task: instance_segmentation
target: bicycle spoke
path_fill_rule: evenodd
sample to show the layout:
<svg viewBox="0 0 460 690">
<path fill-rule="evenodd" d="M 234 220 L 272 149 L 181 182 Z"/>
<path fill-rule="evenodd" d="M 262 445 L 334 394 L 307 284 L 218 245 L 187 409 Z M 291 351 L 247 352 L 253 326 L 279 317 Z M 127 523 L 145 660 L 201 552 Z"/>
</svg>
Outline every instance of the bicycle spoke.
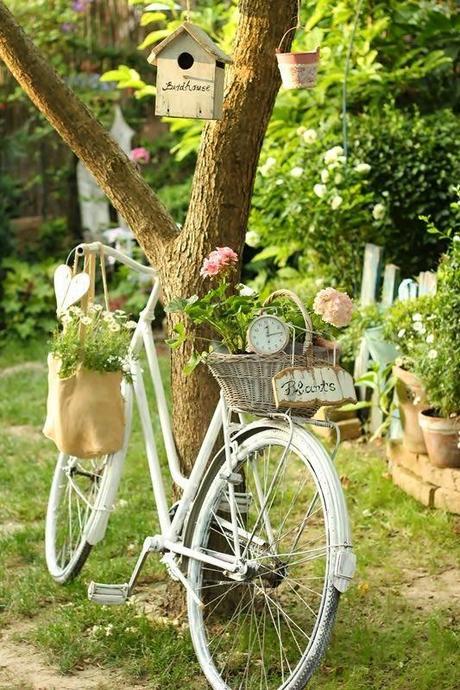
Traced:
<svg viewBox="0 0 460 690">
<path fill-rule="evenodd" d="M 99 491 L 103 474 L 107 464 L 107 458 L 102 458 L 82 461 L 74 457 L 65 456 L 56 471 L 59 472 L 56 497 L 54 507 L 54 518 L 53 545 L 54 561 L 58 570 L 64 571 L 71 561 L 84 538 L 86 528 L 92 515 Z"/>
</svg>

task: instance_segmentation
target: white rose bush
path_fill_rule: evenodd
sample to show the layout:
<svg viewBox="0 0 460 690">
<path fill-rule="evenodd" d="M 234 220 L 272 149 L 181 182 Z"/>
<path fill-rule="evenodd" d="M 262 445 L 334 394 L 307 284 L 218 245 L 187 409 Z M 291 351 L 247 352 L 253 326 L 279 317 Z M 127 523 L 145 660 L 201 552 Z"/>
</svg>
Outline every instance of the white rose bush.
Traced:
<svg viewBox="0 0 460 690">
<path fill-rule="evenodd" d="M 297 269 L 301 275 L 321 275 L 325 281 L 355 294 L 361 278 L 362 254 L 366 242 L 379 242 L 383 228 L 389 221 L 386 197 L 378 195 L 372 191 L 369 182 L 370 164 L 355 155 L 351 146 L 347 156 L 342 145 L 331 141 L 331 134 L 318 130 L 298 127 L 290 141 L 278 141 L 279 145 L 268 151 L 260 166 L 254 201 L 254 209 L 249 226 L 250 235 L 257 234 L 259 247 L 263 248 L 253 260 L 256 271 L 261 273 L 268 258 L 282 272 L 288 266 L 292 277 Z"/>
</svg>

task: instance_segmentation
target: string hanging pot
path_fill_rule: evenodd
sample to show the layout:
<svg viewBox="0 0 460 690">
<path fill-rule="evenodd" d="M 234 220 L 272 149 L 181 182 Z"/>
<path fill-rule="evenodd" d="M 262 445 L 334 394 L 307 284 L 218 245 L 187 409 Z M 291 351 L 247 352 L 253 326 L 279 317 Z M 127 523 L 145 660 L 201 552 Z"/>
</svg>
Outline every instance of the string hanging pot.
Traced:
<svg viewBox="0 0 460 690">
<path fill-rule="evenodd" d="M 276 53 L 277 60 L 282 80 L 283 86 L 288 89 L 298 89 L 313 88 L 316 84 L 318 68 L 320 57 L 320 50 L 318 46 L 314 51 L 300 52 L 283 52 L 283 44 L 288 35 L 293 31 L 300 27 L 298 23 L 296 26 L 291 28 L 283 35 Z"/>
</svg>

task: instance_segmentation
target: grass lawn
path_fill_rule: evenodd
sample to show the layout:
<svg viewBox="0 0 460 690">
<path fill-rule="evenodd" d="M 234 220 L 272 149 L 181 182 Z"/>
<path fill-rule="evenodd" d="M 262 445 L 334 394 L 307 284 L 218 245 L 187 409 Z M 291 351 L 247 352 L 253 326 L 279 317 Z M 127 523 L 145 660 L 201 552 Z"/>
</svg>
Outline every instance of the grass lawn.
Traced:
<svg viewBox="0 0 460 690">
<path fill-rule="evenodd" d="M 56 455 L 51 443 L 40 435 L 46 391 L 45 347 L 33 343 L 27 347 L 12 345 L 0 353 L 0 606 L 2 644 L 0 654 L 0 690 L 70 688 L 115 690 L 119 688 L 148 688 L 172 690 L 186 685 L 193 690 L 207 687 L 196 662 L 184 620 L 164 620 L 154 606 L 164 589 L 165 573 L 158 559 L 152 556 L 142 574 L 135 604 L 119 608 L 99 607 L 86 600 L 87 581 L 122 582 L 128 579 L 145 535 L 155 532 L 157 521 L 152 508 L 152 494 L 137 420 L 116 510 L 112 516 L 105 542 L 94 549 L 78 581 L 64 587 L 53 584 L 46 571 L 43 551 L 45 510 Z M 342 600 L 332 642 L 322 667 L 309 686 L 315 690 L 455 690 L 460 688 L 460 629 L 460 541 L 460 519 L 423 508 L 392 485 L 380 450 L 372 446 L 343 444 L 337 463 L 347 493 L 359 566 L 354 587 Z M 23 660 L 15 668 L 12 658 Z"/>
</svg>

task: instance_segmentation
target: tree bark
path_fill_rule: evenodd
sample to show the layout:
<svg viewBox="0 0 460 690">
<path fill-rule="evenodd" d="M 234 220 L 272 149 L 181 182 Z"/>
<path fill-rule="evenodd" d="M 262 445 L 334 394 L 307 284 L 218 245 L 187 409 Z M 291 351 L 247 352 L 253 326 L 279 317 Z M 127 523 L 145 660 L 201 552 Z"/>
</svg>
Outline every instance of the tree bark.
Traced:
<svg viewBox="0 0 460 690">
<path fill-rule="evenodd" d="M 179 235 L 175 223 L 124 153 L 60 78 L 26 36 L 4 4 L 0 1 L 0 56 L 34 103 L 94 176 L 115 207 L 128 222 L 150 261 L 160 269 L 166 296 L 201 294 L 207 287 L 199 276 L 199 269 L 203 259 L 214 246 L 227 245 L 242 252 L 259 153 L 280 83 L 275 56 L 275 51 L 284 32 L 295 23 L 297 0 L 240 0 L 240 19 L 235 40 L 234 63 L 229 71 L 223 119 L 205 126 L 195 173 L 188 215 L 183 229 Z M 173 356 L 172 379 L 176 441 L 185 469 L 192 465 L 217 397 L 217 389 L 203 366 L 191 377 L 184 377 L 182 370 L 190 351 L 189 344 Z"/>
</svg>

